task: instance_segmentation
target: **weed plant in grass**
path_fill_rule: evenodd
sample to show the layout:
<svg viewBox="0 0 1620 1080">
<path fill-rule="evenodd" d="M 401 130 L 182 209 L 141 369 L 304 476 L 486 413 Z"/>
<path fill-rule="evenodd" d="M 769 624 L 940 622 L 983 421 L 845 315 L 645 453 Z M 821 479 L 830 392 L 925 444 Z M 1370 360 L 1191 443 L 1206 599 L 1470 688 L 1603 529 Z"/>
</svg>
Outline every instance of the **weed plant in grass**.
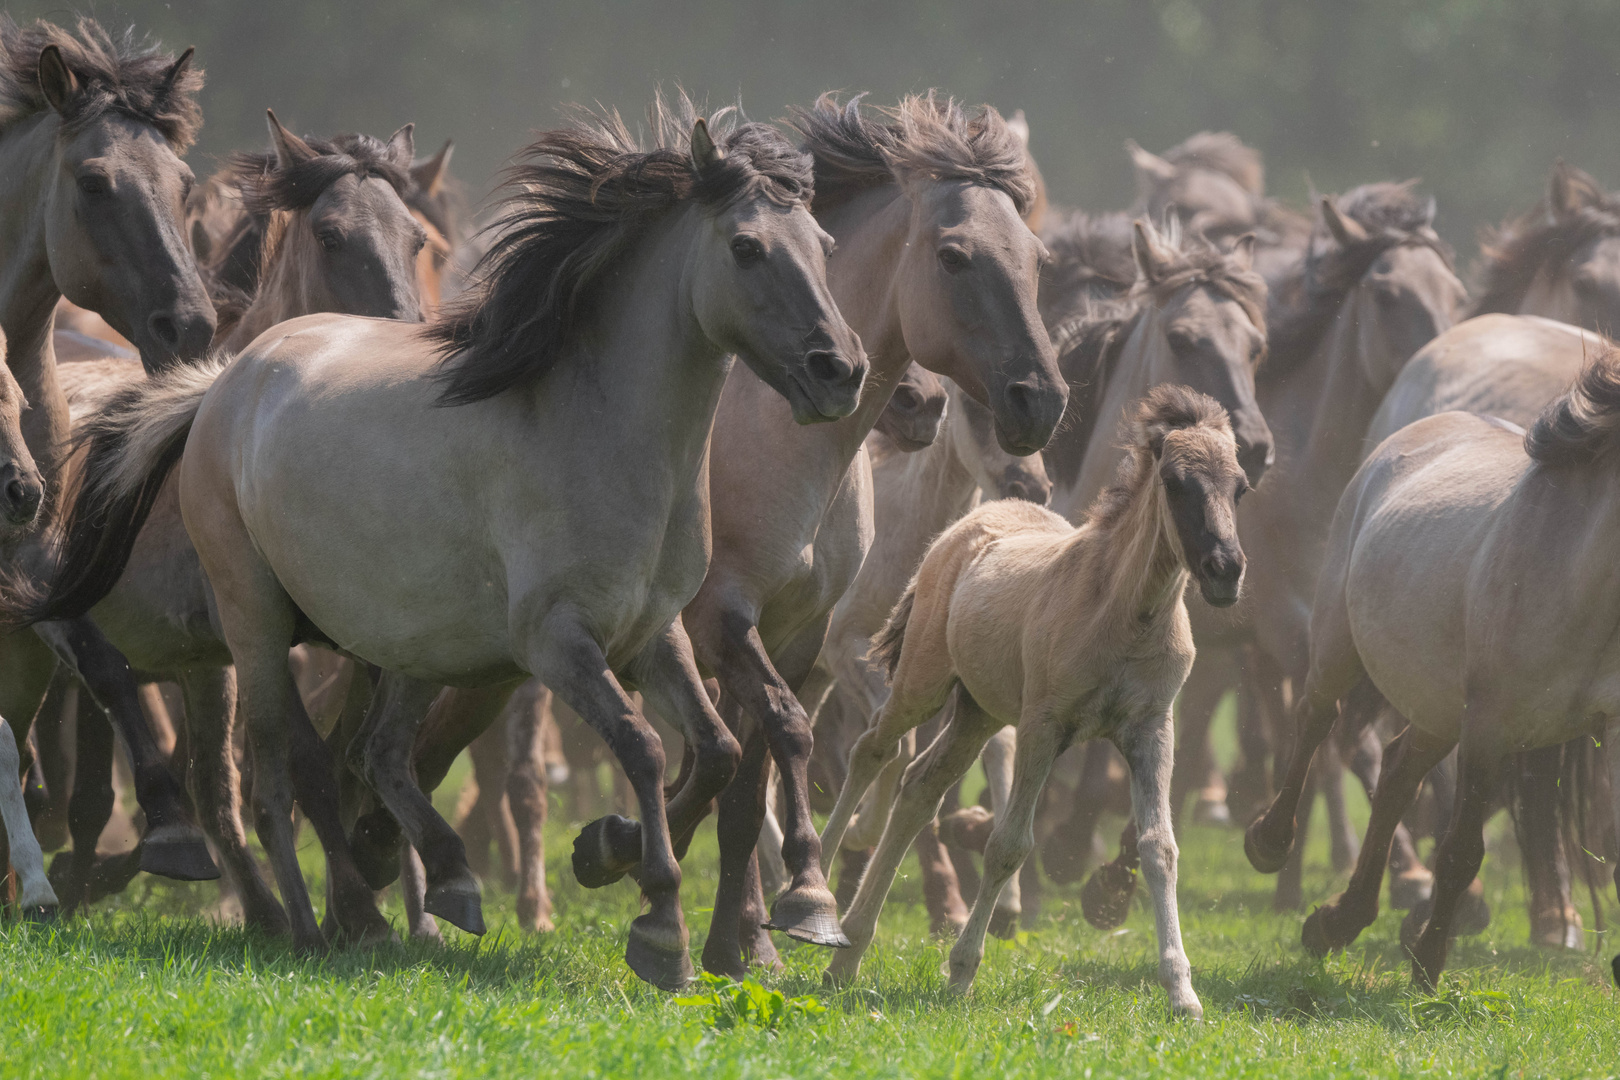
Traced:
<svg viewBox="0 0 1620 1080">
<path fill-rule="evenodd" d="M 1156 981 L 1151 914 L 1139 905 L 1121 930 L 1102 934 L 1083 922 L 1074 890 L 1048 890 L 1039 925 L 1010 942 L 992 942 L 972 996 L 955 1000 L 944 988 L 945 944 L 930 939 L 914 865 L 897 885 L 859 981 L 836 993 L 820 985 L 827 952 L 778 938 L 786 970 L 757 975 L 754 986 L 698 985 L 681 1000 L 640 984 L 621 962 L 625 932 L 639 902 L 629 883 L 593 893 L 576 885 L 568 868 L 569 826 L 556 823 L 548 836 L 558 932 L 527 938 L 513 928 L 514 899 L 493 886 L 485 890 L 491 933 L 481 941 L 447 928 L 445 946 L 405 943 L 311 959 L 295 955 L 281 943 L 207 921 L 218 904 L 217 888 L 144 879 L 86 919 L 45 926 L 6 924 L 0 931 L 0 1075 L 8 1077 L 450 1077 L 797 1077 L 1254 1076 L 1501 1076 L 1620 1076 L 1620 998 L 1608 980 L 1612 941 L 1585 953 L 1555 953 L 1529 948 L 1518 866 L 1505 822 L 1497 822 L 1484 872 L 1495 920 L 1486 934 L 1459 942 L 1439 994 L 1414 994 L 1398 946 L 1399 913 L 1386 912 L 1349 953 L 1316 963 L 1297 947 L 1301 916 L 1270 911 L 1271 882 L 1247 867 L 1237 830 L 1190 826 L 1182 841 L 1181 894 L 1184 934 L 1208 1020 L 1202 1025 L 1171 1022 Z M 689 857 L 684 889 L 695 954 L 700 951 L 717 870 L 711 830 Z M 1325 837 L 1313 836 L 1306 894 L 1318 903 L 1343 884 L 1326 871 Z M 314 877 L 319 855 L 306 832 L 306 854 Z"/>
</svg>

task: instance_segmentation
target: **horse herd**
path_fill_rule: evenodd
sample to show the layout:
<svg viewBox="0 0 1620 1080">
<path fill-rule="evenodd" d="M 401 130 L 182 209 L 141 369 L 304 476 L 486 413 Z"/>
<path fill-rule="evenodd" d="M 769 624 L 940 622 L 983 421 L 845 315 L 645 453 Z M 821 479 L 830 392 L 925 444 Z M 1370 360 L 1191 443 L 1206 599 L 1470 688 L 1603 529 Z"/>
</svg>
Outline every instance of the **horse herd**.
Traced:
<svg viewBox="0 0 1620 1080">
<path fill-rule="evenodd" d="M 409 124 L 391 137 L 298 138 L 269 113 L 270 153 L 240 154 L 200 185 L 181 158 L 202 123 L 193 61 L 81 19 L 73 26 L 0 24 L 0 541 L 0 765 L 24 781 L 0 786 L 10 903 L 34 918 L 78 909 L 144 871 L 189 880 L 225 877 L 245 922 L 310 950 L 389 938 L 375 893 L 399 879 L 415 934 L 484 929 L 476 864 L 504 828 L 526 928 L 550 927 L 542 849 L 548 729 L 594 730 L 621 767 L 637 816 L 599 815 L 575 839 L 572 869 L 587 888 L 633 876 L 645 901 L 625 950 L 632 971 L 665 990 L 692 978 L 679 865 L 702 819 L 715 811 L 722 865 L 702 965 L 729 976 L 778 961 L 769 930 L 834 949 L 828 978 L 854 979 L 901 859 L 915 848 L 935 930 L 953 932 L 950 985 L 970 988 L 987 935 L 1033 917 L 1043 880 L 1078 881 L 1105 810 L 1129 813 L 1118 856 L 1095 868 L 1080 895 L 1087 919 L 1106 928 L 1123 920 L 1140 870 L 1155 910 L 1160 978 L 1175 1014 L 1201 1015 L 1176 913 L 1177 819 L 1191 796 L 1201 817 L 1246 822 L 1249 861 L 1279 878 L 1278 907 L 1302 904 L 1296 835 L 1322 792 L 1348 888 L 1305 920 L 1307 950 L 1343 949 L 1376 917 L 1386 866 L 1415 982 L 1435 985 L 1452 937 L 1488 919 L 1477 882 L 1487 814 L 1513 808 L 1539 944 L 1583 947 L 1571 884 L 1584 879 L 1602 920 L 1596 864 L 1615 855 L 1620 758 L 1599 741 L 1620 712 L 1620 354 L 1601 334 L 1620 323 L 1620 199 L 1560 161 L 1542 203 L 1487 238 L 1472 303 L 1413 183 L 1370 183 L 1297 214 L 1266 196 L 1259 156 L 1227 134 L 1200 134 L 1161 156 L 1129 145 L 1140 194 L 1130 213 L 1086 214 L 1049 207 L 1024 120 L 929 94 L 881 108 L 827 94 L 774 126 L 660 97 L 637 136 L 615 114 L 580 110 L 518 154 L 487 227 L 474 233 L 448 173 L 449 148 L 418 161 Z M 114 731 L 127 751 L 144 834 L 128 856 L 96 854 L 114 805 Z M 470 745 L 481 792 L 458 835 L 428 798 Z M 1210 716 L 1236 690 L 1243 763 L 1228 779 L 1210 764 Z M 325 919 L 318 921 L 295 850 L 298 820 L 313 828 L 327 860 Z M 1347 766 L 1373 800 L 1360 850 L 1342 809 Z M 961 778 L 982 758 L 989 806 L 958 806 Z M 268 858 L 274 890 L 245 842 L 244 803 Z M 1425 829 L 1438 840 L 1431 869 L 1414 846 Z M 678 734 L 683 754 L 669 781 L 664 745 Z"/>
</svg>

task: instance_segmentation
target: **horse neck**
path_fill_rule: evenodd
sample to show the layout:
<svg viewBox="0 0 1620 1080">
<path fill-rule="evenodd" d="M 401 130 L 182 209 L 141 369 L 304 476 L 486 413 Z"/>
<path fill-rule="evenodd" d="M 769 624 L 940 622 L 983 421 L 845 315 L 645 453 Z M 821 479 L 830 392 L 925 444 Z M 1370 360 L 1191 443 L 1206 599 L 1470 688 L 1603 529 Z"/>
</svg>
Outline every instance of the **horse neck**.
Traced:
<svg viewBox="0 0 1620 1080">
<path fill-rule="evenodd" d="M 44 204 L 56 165 L 55 140 L 58 125 L 53 113 L 19 122 L 0 136 L 0 205 L 7 209 L 0 216 L 0 321 L 10 346 L 7 361 L 29 405 L 21 419 L 22 432 L 48 486 L 60 472 L 70 425 L 67 400 L 58 382 L 52 336 L 56 306 L 62 295 L 54 281 L 46 245 Z"/>
<path fill-rule="evenodd" d="M 251 302 L 238 322 L 218 344 L 228 351 L 240 350 L 271 326 L 301 316 L 326 311 L 329 307 L 316 297 L 314 285 L 320 278 L 320 270 L 313 257 L 313 245 L 304 243 L 306 211 L 292 211 L 281 221 L 272 226 L 279 234 L 270 262 L 261 273 L 259 286 Z"/>
<path fill-rule="evenodd" d="M 1105 524 L 1087 523 L 1070 535 L 1069 549 L 1060 561 L 1059 582 L 1068 581 L 1085 590 L 1085 604 L 1096 612 L 1088 616 L 1095 625 L 1111 625 L 1128 629 L 1148 624 L 1180 602 L 1188 578 L 1172 519 L 1151 461 L 1138 466 L 1127 507 Z"/>
</svg>

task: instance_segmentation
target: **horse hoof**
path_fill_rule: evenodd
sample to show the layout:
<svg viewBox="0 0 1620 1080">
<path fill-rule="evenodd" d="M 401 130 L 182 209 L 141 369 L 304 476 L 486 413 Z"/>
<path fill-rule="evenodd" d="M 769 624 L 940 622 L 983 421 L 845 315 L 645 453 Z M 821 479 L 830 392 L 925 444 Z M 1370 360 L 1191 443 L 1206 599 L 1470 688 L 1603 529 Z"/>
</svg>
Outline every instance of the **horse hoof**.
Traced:
<svg viewBox="0 0 1620 1080">
<path fill-rule="evenodd" d="M 1266 819 L 1262 816 L 1245 830 L 1244 853 L 1254 869 L 1261 873 L 1270 874 L 1278 873 L 1286 865 L 1292 849 L 1292 840 L 1280 847 L 1267 841 L 1264 837 L 1263 825 Z"/>
<path fill-rule="evenodd" d="M 1111 930 L 1124 923 L 1136 885 L 1136 874 L 1118 863 L 1107 863 L 1097 869 L 1087 880 L 1081 891 L 1082 912 L 1088 923 L 1100 930 Z"/>
<path fill-rule="evenodd" d="M 1392 877 L 1390 882 L 1389 897 L 1392 910 L 1409 910 L 1415 905 L 1432 899 L 1433 875 L 1424 868 L 1419 867 Z"/>
<path fill-rule="evenodd" d="M 424 897 L 423 908 L 427 913 L 444 919 L 465 932 L 481 936 L 485 933 L 486 928 L 481 909 L 481 901 L 477 885 L 460 877 L 449 881 L 429 886 Z"/>
<path fill-rule="evenodd" d="M 993 911 L 987 927 L 989 934 L 999 939 L 1008 940 L 1015 938 L 1019 928 L 1020 912 L 997 907 Z"/>
<path fill-rule="evenodd" d="M 1337 947 L 1325 926 L 1326 919 L 1321 908 L 1317 908 L 1305 920 L 1301 933 L 1301 944 L 1306 951 L 1317 958 L 1324 957 Z"/>
<path fill-rule="evenodd" d="M 370 912 L 358 917 L 339 919 L 339 933 L 343 942 L 359 948 L 369 948 L 399 940 L 393 928 L 381 914 L 373 908 Z M 437 937 L 436 926 L 434 932 Z"/>
<path fill-rule="evenodd" d="M 141 843 L 139 870 L 155 875 L 183 881 L 217 880 L 222 874 L 209 854 L 201 832 L 193 827 L 170 825 L 156 828 L 149 832 Z"/>
<path fill-rule="evenodd" d="M 380 808 L 359 818 L 354 827 L 351 839 L 351 849 L 356 867 L 367 885 L 377 892 L 397 880 L 400 872 L 400 856 L 402 833 L 399 824 L 386 809 Z"/>
<path fill-rule="evenodd" d="M 50 904 L 39 904 L 35 905 L 27 905 L 20 908 L 19 914 L 22 921 L 26 923 L 39 924 L 47 924 L 57 922 L 61 911 L 58 905 Z"/>
<path fill-rule="evenodd" d="M 939 820 L 938 833 L 940 841 L 982 855 L 994 826 L 994 817 L 989 809 L 978 805 L 973 805 L 950 812 Z"/>
<path fill-rule="evenodd" d="M 657 938 L 664 936 L 645 929 L 641 922 L 648 916 L 641 916 L 632 924 L 625 954 L 626 963 L 635 974 L 644 981 L 666 992 L 676 992 L 685 988 L 695 976 L 695 970 L 684 942 L 680 944 L 660 942 Z"/>
<path fill-rule="evenodd" d="M 763 924 L 766 929 L 779 931 L 796 940 L 822 946 L 844 949 L 851 947 L 851 942 L 844 933 L 837 917 L 837 908 L 832 894 L 824 888 L 803 887 L 783 893 L 772 906 L 770 919 Z"/>
<path fill-rule="evenodd" d="M 617 882 L 639 864 L 641 853 L 641 829 L 638 822 L 616 815 L 609 815 L 586 824 L 574 841 L 572 863 L 576 879 L 586 888 L 600 888 Z"/>
</svg>

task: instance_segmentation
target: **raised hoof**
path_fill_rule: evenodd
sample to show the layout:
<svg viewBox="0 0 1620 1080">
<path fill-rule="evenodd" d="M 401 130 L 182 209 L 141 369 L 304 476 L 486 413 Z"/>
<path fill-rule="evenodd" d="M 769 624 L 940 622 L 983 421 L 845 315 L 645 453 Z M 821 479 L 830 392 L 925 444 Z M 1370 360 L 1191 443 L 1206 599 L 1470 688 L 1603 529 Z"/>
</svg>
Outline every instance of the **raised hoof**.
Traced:
<svg viewBox="0 0 1620 1080">
<path fill-rule="evenodd" d="M 1433 889 L 1433 875 L 1425 868 L 1419 867 L 1392 877 L 1390 881 L 1389 896 L 1391 908 L 1397 910 L 1409 910 L 1417 904 L 1431 900 Z"/>
<path fill-rule="evenodd" d="M 1136 886 L 1136 874 L 1120 864 L 1111 862 L 1100 866 L 1087 880 L 1081 891 L 1082 912 L 1088 923 L 1100 930 L 1113 930 L 1125 921 Z"/>
<path fill-rule="evenodd" d="M 139 869 L 144 872 L 177 880 L 188 881 L 217 880 L 222 874 L 210 855 L 200 830 L 177 825 L 171 825 L 152 830 L 141 842 Z"/>
<path fill-rule="evenodd" d="M 824 888 L 802 887 L 784 893 L 773 903 L 770 919 L 762 925 L 767 929 L 783 932 L 793 939 L 815 945 L 844 949 L 851 947 L 851 943 L 839 924 L 836 905 L 832 894 Z"/>
<path fill-rule="evenodd" d="M 465 932 L 481 936 L 487 931 L 481 910 L 481 900 L 476 886 L 467 881 L 456 879 L 451 881 L 430 886 L 424 895 L 423 909 L 428 913 L 443 919 Z"/>
<path fill-rule="evenodd" d="M 638 822 L 616 815 L 609 815 L 586 824 L 574 841 L 572 863 L 576 879 L 586 888 L 600 888 L 617 882 L 638 866 L 641 854 L 641 829 Z"/>
<path fill-rule="evenodd" d="M 1279 847 L 1264 840 L 1264 823 L 1266 819 L 1262 816 L 1245 830 L 1244 848 L 1245 854 L 1252 867 L 1260 873 L 1271 874 L 1280 872 L 1286 864 L 1292 851 L 1292 841 Z"/>
<path fill-rule="evenodd" d="M 672 948 L 661 945 L 634 923 L 630 933 L 625 955 L 627 965 L 642 980 L 666 992 L 676 992 L 685 988 L 695 976 L 695 970 L 688 951 L 684 946 Z"/>
<path fill-rule="evenodd" d="M 987 928 L 990 935 L 1002 940 L 1012 940 L 1018 932 L 1021 913 L 998 907 L 993 909 Z"/>
<path fill-rule="evenodd" d="M 939 820 L 938 833 L 940 841 L 982 855 L 994 826 L 994 816 L 988 808 L 976 804 L 950 812 Z"/>
<path fill-rule="evenodd" d="M 351 838 L 351 848 L 355 864 L 366 884 L 374 891 L 379 891 L 397 881 L 400 871 L 400 851 L 403 838 L 399 824 L 386 809 L 380 808 L 362 816 L 356 823 Z"/>
</svg>

